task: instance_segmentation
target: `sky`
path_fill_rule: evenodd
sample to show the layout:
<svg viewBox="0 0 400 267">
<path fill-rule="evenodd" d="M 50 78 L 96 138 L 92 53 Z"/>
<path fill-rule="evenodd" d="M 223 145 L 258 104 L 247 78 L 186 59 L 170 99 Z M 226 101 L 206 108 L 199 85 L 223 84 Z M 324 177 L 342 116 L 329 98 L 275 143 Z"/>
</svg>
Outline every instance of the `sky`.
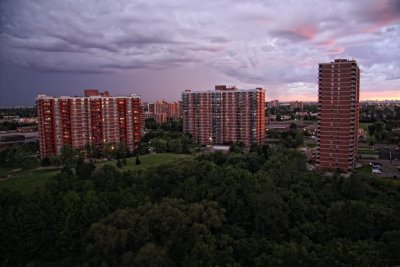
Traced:
<svg viewBox="0 0 400 267">
<path fill-rule="evenodd" d="M 216 84 L 235 85 L 242 89 L 265 87 L 267 100 L 278 99 L 282 101 L 296 100 L 313 101 L 317 100 L 318 63 L 330 62 L 337 58 L 356 59 L 361 69 L 361 99 L 400 99 L 400 0 L 301 0 L 242 0 L 205 0 L 201 1 L 153 0 L 0 0 L 0 105 L 6 106 L 21 105 L 33 105 L 36 95 L 43 94 L 56 96 L 69 95 L 82 95 L 84 89 L 109 90 L 112 95 L 140 94 L 144 101 L 166 100 L 175 101 L 180 99 L 180 93 L 185 90 L 212 90 Z"/>
</svg>

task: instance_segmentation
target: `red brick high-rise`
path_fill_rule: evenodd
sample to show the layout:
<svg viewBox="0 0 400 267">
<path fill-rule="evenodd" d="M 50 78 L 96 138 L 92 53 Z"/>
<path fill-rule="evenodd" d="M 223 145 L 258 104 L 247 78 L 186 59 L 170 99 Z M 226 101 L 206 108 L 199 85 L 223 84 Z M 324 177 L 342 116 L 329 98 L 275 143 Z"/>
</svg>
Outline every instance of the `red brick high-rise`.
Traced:
<svg viewBox="0 0 400 267">
<path fill-rule="evenodd" d="M 263 143 L 265 138 L 265 90 L 261 88 L 257 88 L 252 90 L 240 90 L 235 87 L 227 87 L 222 85 L 216 86 L 214 91 L 198 91 L 194 92 L 187 90 L 182 93 L 182 103 L 183 131 L 192 134 L 194 142 L 205 144 L 222 144 L 232 142 L 243 142 L 247 147 L 254 143 Z"/>
<path fill-rule="evenodd" d="M 73 148 L 81 149 L 87 144 L 96 144 L 101 149 L 104 144 L 111 143 L 109 144 L 125 143 L 127 147 L 131 152 L 139 145 L 141 138 L 141 125 L 140 118 L 141 110 L 140 99 L 137 95 L 111 97 L 107 91 L 100 93 L 96 90 L 85 90 L 85 97 L 72 97 L 68 96 L 54 97 L 43 95 L 39 95 L 36 100 L 36 104 L 38 112 L 38 121 L 40 152 L 41 158 L 59 154 L 63 145 L 69 145 Z"/>
<path fill-rule="evenodd" d="M 316 166 L 318 169 L 333 170 L 337 170 L 348 173 L 354 169 L 356 162 L 356 156 L 358 144 L 359 112 L 360 70 L 355 60 L 337 59 L 333 62 L 319 64 L 319 103 L 318 143 L 317 150 Z"/>
</svg>

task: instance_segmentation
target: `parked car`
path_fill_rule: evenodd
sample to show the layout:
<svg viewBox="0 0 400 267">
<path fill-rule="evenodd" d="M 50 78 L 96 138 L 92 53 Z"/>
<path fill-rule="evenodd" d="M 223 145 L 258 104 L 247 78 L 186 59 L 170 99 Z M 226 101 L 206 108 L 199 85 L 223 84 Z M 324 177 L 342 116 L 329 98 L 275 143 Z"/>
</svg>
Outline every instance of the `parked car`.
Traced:
<svg viewBox="0 0 400 267">
<path fill-rule="evenodd" d="M 370 164 L 372 167 L 377 166 L 381 167 L 382 169 L 382 164 L 375 162 L 370 162 Z"/>
<path fill-rule="evenodd" d="M 379 166 L 372 166 L 373 171 L 374 169 L 379 170 L 382 172 L 383 172 L 383 169 Z"/>
<path fill-rule="evenodd" d="M 378 169 L 373 169 L 372 172 L 372 174 L 382 174 L 382 171 Z"/>
</svg>

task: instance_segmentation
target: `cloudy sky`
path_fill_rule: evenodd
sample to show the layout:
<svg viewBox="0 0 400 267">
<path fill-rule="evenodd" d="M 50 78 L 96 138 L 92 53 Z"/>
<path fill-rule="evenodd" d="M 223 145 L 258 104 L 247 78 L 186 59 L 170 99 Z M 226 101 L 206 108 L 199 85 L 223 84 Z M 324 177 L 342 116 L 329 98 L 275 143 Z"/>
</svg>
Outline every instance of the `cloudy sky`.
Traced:
<svg viewBox="0 0 400 267">
<path fill-rule="evenodd" d="M 108 89 L 112 95 L 140 94 L 145 102 L 160 99 L 177 100 L 184 89 L 201 90 L 213 89 L 214 84 L 235 85 L 244 89 L 263 86 L 267 91 L 267 99 L 291 100 L 296 99 L 317 100 L 317 68 L 319 62 L 329 62 L 336 58 L 355 58 L 362 69 L 361 88 L 361 98 L 366 99 L 400 98 L 400 0 L 325 0 L 269 0 L 261 1 L 212 0 L 208 1 L 150 0 L 0 0 L 0 105 L 33 104 L 35 96 L 42 93 L 53 95 L 81 95 L 84 88 Z"/>
</svg>

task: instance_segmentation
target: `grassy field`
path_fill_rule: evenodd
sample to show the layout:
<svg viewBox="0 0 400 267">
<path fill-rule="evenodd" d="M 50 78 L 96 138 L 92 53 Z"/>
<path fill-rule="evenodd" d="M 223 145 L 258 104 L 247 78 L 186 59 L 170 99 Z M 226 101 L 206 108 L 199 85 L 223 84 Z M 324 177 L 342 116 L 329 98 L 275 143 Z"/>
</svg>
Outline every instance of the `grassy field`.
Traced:
<svg viewBox="0 0 400 267">
<path fill-rule="evenodd" d="M 360 122 L 359 127 L 365 130 L 366 131 L 368 131 L 368 126 L 372 124 L 373 123 L 361 123 Z"/>
<path fill-rule="evenodd" d="M 316 148 L 317 146 L 317 144 L 315 143 L 305 143 L 305 146 L 309 148 Z"/>
<path fill-rule="evenodd" d="M 3 180 L 0 180 L 0 191 L 7 188 L 12 191 L 19 191 L 23 193 L 31 192 L 37 188 L 42 186 L 53 178 L 54 175 L 60 171 L 58 170 L 23 170 L 12 172 L 12 169 L 4 169 L 0 168 L 0 177 L 9 177 Z M 192 157 L 191 155 L 181 154 L 176 154 L 163 153 L 159 154 L 152 154 L 140 156 L 141 165 L 136 165 L 136 157 L 126 159 L 128 164 L 123 167 L 123 170 L 141 170 L 163 164 L 167 164 L 182 160 L 188 159 Z M 116 161 L 110 161 L 108 162 L 100 163 L 99 166 L 106 164 L 110 164 L 116 166 Z"/>
<path fill-rule="evenodd" d="M 138 170 L 142 170 L 150 167 L 154 167 L 161 164 L 167 164 L 175 162 L 181 160 L 189 159 L 192 158 L 192 155 L 186 154 L 178 154 L 164 153 L 161 153 L 157 154 L 151 154 L 139 156 L 141 163 L 140 165 L 136 165 L 136 157 L 128 158 L 127 161 L 127 165 L 123 166 L 122 170 L 132 170 L 130 171 Z M 104 162 L 99 165 L 110 164 L 116 166 L 116 160 L 113 161 L 108 162 Z"/>
<path fill-rule="evenodd" d="M 0 181 L 0 191 L 3 189 L 8 189 L 12 191 L 19 191 L 23 193 L 30 192 L 37 188 L 42 186 L 46 183 L 51 180 L 54 175 L 60 171 L 58 170 L 22 170 L 15 172 L 9 173 L 10 177 L 5 180 Z M 1 172 L 4 173 L 6 170 L 3 169 Z"/>
<path fill-rule="evenodd" d="M 371 175 L 372 177 L 371 171 L 372 173 L 372 167 L 369 165 L 364 165 L 360 168 L 358 168 L 356 169 L 358 173 L 362 173 Z"/>
<path fill-rule="evenodd" d="M 372 155 L 377 154 L 372 148 L 359 148 L 358 150 L 358 154 L 368 154 Z"/>
</svg>

